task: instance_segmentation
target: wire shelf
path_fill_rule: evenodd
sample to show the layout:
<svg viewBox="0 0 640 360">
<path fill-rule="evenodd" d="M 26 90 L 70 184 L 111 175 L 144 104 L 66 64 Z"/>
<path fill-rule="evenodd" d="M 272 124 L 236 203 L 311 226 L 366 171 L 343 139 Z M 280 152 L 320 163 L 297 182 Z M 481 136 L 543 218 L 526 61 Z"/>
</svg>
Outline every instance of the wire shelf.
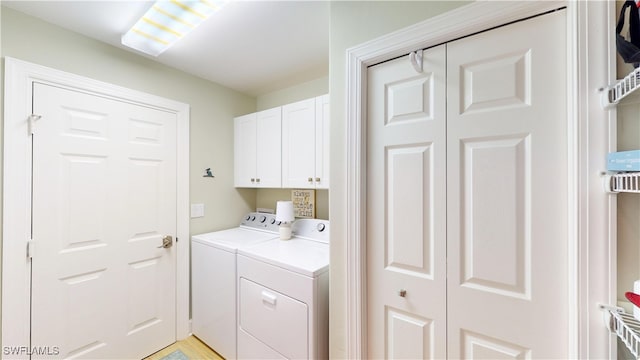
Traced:
<svg viewBox="0 0 640 360">
<path fill-rule="evenodd" d="M 640 87 L 640 68 L 636 68 L 630 73 L 622 79 L 617 82 L 616 84 L 605 89 L 602 98 L 602 102 L 604 107 L 609 107 L 616 104 L 632 92 Z"/>
<path fill-rule="evenodd" d="M 618 308 L 604 306 L 602 307 L 609 316 L 607 323 L 609 330 L 617 335 L 631 352 L 635 359 L 640 360 L 640 322 L 637 320 L 630 314 L 625 313 L 621 308 Z"/>
<path fill-rule="evenodd" d="M 630 172 L 628 173 L 621 173 L 609 174 L 605 176 L 605 189 L 607 192 L 616 193 L 622 192 L 633 193 L 640 193 L 640 172 Z"/>
</svg>

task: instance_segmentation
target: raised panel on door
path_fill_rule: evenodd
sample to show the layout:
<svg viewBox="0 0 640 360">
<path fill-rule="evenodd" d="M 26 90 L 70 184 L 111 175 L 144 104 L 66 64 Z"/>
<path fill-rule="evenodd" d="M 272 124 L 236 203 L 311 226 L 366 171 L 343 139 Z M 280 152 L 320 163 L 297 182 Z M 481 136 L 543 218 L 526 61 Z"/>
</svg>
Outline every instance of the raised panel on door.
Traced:
<svg viewBox="0 0 640 360">
<path fill-rule="evenodd" d="M 289 188 L 314 188 L 315 166 L 315 99 L 313 98 L 286 105 L 282 107 L 282 187 Z"/>
<path fill-rule="evenodd" d="M 254 187 L 256 175 L 256 160 L 257 132 L 256 113 L 246 115 L 234 118 L 234 187 Z"/>
<path fill-rule="evenodd" d="M 423 73 L 416 72 L 406 56 L 368 69 L 367 170 L 367 290 L 368 358 L 444 358 L 446 354 L 446 236 L 445 228 L 446 194 L 445 93 L 445 46 L 440 46 L 423 51 Z"/>
<path fill-rule="evenodd" d="M 329 143 L 330 121 L 329 94 L 327 94 L 316 98 L 316 115 L 315 119 L 316 123 L 315 135 L 316 133 L 315 143 L 316 147 L 315 152 L 315 173 L 314 182 L 316 188 L 325 189 L 329 188 L 329 158 L 330 142 Z"/>
<path fill-rule="evenodd" d="M 62 358 L 142 358 L 175 341 L 175 278 L 175 258 L 171 252 L 157 252 L 158 239 L 152 239 L 155 233 L 176 233 L 175 153 L 175 115 L 101 97 L 34 83 L 34 111 L 41 116 L 33 141 L 33 235 L 36 251 L 32 260 L 32 314 L 31 333 L 33 346 L 57 347 Z M 157 258 L 165 265 L 140 279 L 127 273 L 132 256 L 140 263 L 145 259 Z M 132 318 L 139 318 L 159 308 L 154 317 L 162 320 L 161 327 L 149 322 L 138 328 L 138 336 L 133 344 L 127 340 Z M 128 166 L 133 162 L 162 164 L 162 171 L 136 171 Z M 148 247 L 144 251 L 131 249 L 127 232 L 133 228 L 141 236 L 135 241 Z M 141 292 L 152 287 L 159 289 L 153 297 Z"/>
<path fill-rule="evenodd" d="M 32 260 L 32 310 L 31 346 L 57 346 L 61 357 L 81 357 L 104 358 L 118 356 L 116 333 L 119 325 L 113 315 L 123 313 L 119 303 L 113 303 L 108 291 L 116 286 L 123 269 L 109 260 L 122 249 L 122 244 L 117 238 L 118 229 L 109 224 L 118 217 L 109 194 L 118 191 L 118 178 L 110 172 L 121 153 L 111 145 L 118 142 L 117 127 L 113 124 L 117 118 L 110 103 L 95 102 L 90 96 L 75 97 L 75 93 L 40 84 L 34 84 L 34 110 L 42 116 L 34 138 L 33 219 L 33 238 L 37 239 L 38 253 Z"/>
<path fill-rule="evenodd" d="M 565 11 L 559 11 L 482 33 L 447 44 L 448 105 L 447 110 L 447 158 L 448 180 L 447 194 L 448 334 L 448 357 L 453 358 L 568 358 L 568 348 L 567 191 L 562 185 L 567 183 L 567 141 Z"/>
<path fill-rule="evenodd" d="M 282 186 L 281 147 L 281 107 L 271 109 L 262 111 L 256 114 L 257 127 L 256 146 L 256 187 L 278 188 Z"/>
<path fill-rule="evenodd" d="M 126 191 L 125 206 L 134 216 L 127 216 L 124 237 L 126 241 L 126 266 L 127 316 L 126 343 L 128 348 L 141 356 L 149 355 L 144 351 L 150 347 L 158 349 L 167 345 L 171 338 L 175 339 L 174 316 L 175 301 L 165 296 L 175 294 L 175 247 L 159 248 L 165 236 L 172 236 L 175 242 L 176 214 L 176 194 L 168 189 L 176 189 L 176 176 L 167 176 L 176 170 L 176 118 L 175 114 L 130 105 L 124 107 L 121 117 L 126 121 L 128 139 L 125 146 L 127 158 L 125 164 L 126 177 L 123 187 Z"/>
</svg>

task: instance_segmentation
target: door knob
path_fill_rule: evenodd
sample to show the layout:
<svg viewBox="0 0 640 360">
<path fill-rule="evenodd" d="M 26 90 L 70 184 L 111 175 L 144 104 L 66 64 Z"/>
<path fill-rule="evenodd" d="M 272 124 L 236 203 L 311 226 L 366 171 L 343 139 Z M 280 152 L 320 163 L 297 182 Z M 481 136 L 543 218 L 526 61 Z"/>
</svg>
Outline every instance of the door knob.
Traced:
<svg viewBox="0 0 640 360">
<path fill-rule="evenodd" d="M 164 237 L 163 238 L 162 245 L 157 247 L 158 248 L 169 248 L 173 246 L 172 236 L 168 235 Z"/>
</svg>

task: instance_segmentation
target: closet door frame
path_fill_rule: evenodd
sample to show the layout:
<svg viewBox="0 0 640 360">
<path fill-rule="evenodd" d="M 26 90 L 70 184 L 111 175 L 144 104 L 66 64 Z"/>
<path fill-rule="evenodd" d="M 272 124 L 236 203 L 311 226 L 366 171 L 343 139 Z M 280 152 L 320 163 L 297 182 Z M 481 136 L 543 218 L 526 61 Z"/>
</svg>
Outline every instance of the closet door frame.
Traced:
<svg viewBox="0 0 640 360">
<path fill-rule="evenodd" d="M 569 303 L 567 307 L 569 319 L 569 354 L 571 358 L 615 358 L 616 346 L 615 338 L 607 331 L 598 304 L 616 304 L 616 198 L 603 192 L 601 174 L 606 168 L 606 153 L 616 149 L 616 109 L 603 109 L 599 89 L 615 81 L 615 41 L 613 31 L 615 12 L 615 2 L 545 1 L 522 2 L 475 2 L 347 50 L 347 183 L 346 193 L 347 203 L 346 234 L 332 234 L 332 236 L 346 236 L 347 354 L 347 358 L 367 358 L 366 243 L 366 125 L 367 67 L 412 52 L 563 7 L 567 8 L 567 26 L 568 62 L 567 66 L 568 112 L 568 183 L 557 185 L 565 187 L 569 198 L 568 229 Z"/>
</svg>

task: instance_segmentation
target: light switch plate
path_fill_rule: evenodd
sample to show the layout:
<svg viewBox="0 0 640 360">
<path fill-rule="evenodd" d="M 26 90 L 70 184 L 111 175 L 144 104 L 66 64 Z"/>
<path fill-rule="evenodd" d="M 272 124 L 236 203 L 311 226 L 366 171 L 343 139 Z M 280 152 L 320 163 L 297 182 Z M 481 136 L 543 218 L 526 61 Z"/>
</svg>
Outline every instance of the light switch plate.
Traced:
<svg viewBox="0 0 640 360">
<path fill-rule="evenodd" d="M 195 218 L 204 217 L 204 204 L 191 204 L 191 218 Z"/>
</svg>

